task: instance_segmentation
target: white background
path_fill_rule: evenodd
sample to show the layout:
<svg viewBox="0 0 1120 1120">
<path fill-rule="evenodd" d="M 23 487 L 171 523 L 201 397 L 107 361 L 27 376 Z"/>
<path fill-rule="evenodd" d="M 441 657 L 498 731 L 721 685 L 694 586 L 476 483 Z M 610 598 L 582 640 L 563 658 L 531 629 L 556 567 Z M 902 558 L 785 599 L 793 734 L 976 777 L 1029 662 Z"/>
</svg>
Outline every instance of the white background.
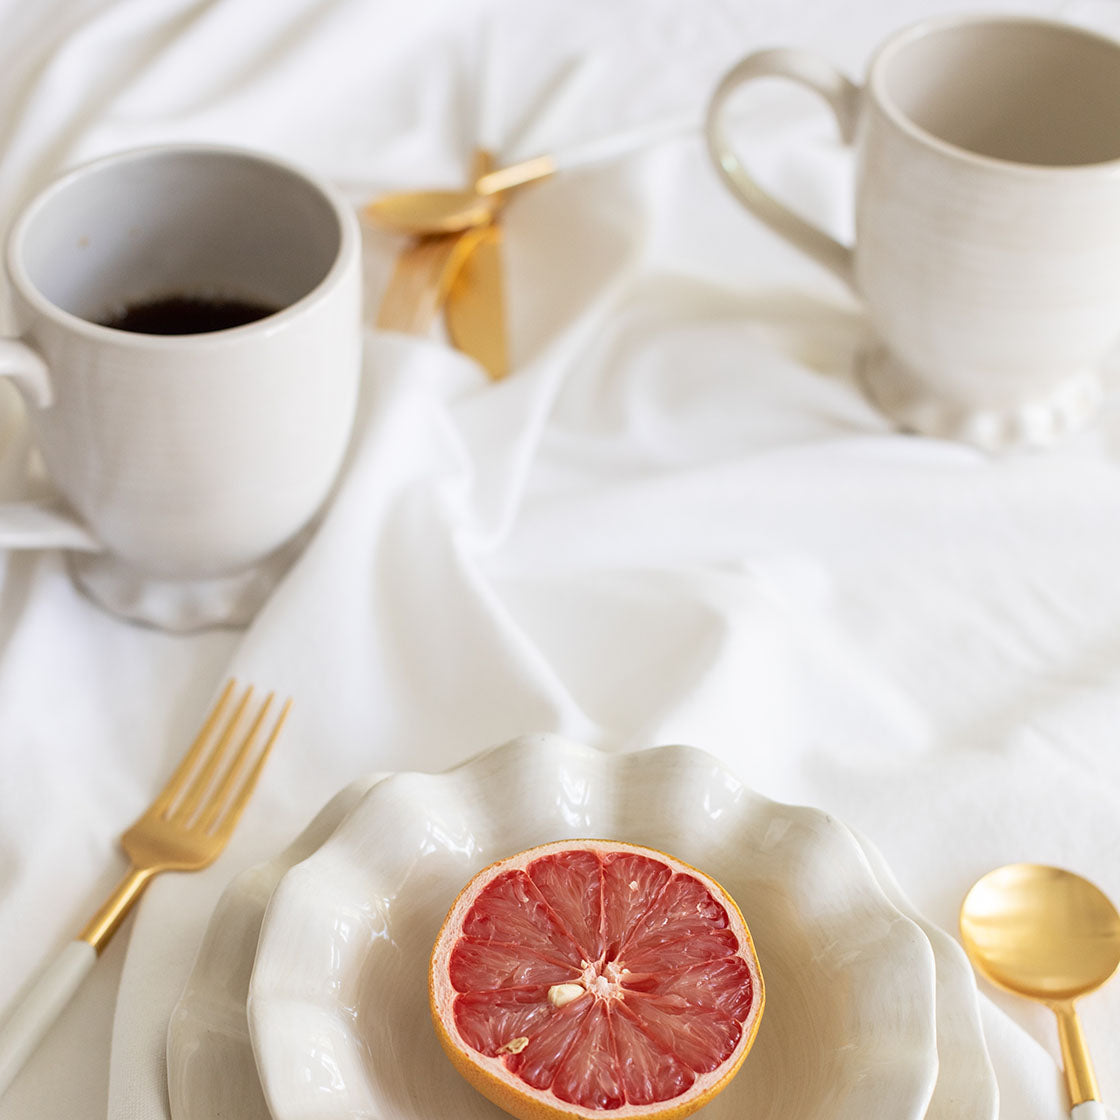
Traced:
<svg viewBox="0 0 1120 1120">
<path fill-rule="evenodd" d="M 370 769 L 439 769 L 522 733 L 544 729 L 614 751 L 685 741 L 718 754 L 766 796 L 824 807 L 874 840 L 921 911 L 951 932 L 962 895 L 981 873 L 1006 861 L 1033 860 L 1077 868 L 1120 899 L 1120 414 L 1113 378 L 1099 423 L 1053 452 L 994 459 L 960 446 L 898 434 L 860 395 L 851 372 L 865 329 L 855 298 L 740 210 L 719 184 L 694 136 L 612 167 L 567 174 L 519 196 L 505 217 L 514 376 L 496 386 L 441 341 L 368 337 L 365 388 L 340 493 L 308 550 L 249 629 L 172 637 L 103 615 L 72 588 L 57 551 L 0 552 L 0 1005 L 78 928 L 123 870 L 114 840 L 162 784 L 220 683 L 231 672 L 296 696 L 292 721 L 231 850 L 202 876 L 160 880 L 0 1107 L 1 1120 L 161 1117 L 162 1035 L 144 1017 L 147 976 L 186 967 L 216 896 L 235 873 L 285 844 L 337 788 Z M 124 0 L 81 3 L 4 1 L 0 10 L 0 211 L 5 226 L 23 200 L 62 168 L 114 149 L 167 140 L 204 139 L 254 146 L 301 162 L 337 183 L 355 203 L 389 188 L 460 183 L 478 143 L 512 160 L 701 106 L 725 67 L 747 51 L 780 43 L 815 48 L 858 77 L 875 45 L 894 28 L 925 15 L 979 5 L 916 0 L 619 0 L 460 2 L 433 0 Z M 850 165 L 824 109 L 809 96 L 764 89 L 742 132 L 766 181 L 837 234 L 850 228 Z M 1064 1116 L 1052 1016 L 984 987 L 981 994 L 1006 1120 Z M 14 393 L 0 395 L 0 499 L 47 494 Z M 1083 1004 L 1104 1098 L 1120 1102 L 1120 984 Z M 1098 2 L 983 4 L 984 9 L 1037 11 L 1120 34 L 1120 5 Z M 367 230 L 369 322 L 400 242 Z M 180 917 L 178 939 L 163 942 L 169 915 Z"/>
</svg>

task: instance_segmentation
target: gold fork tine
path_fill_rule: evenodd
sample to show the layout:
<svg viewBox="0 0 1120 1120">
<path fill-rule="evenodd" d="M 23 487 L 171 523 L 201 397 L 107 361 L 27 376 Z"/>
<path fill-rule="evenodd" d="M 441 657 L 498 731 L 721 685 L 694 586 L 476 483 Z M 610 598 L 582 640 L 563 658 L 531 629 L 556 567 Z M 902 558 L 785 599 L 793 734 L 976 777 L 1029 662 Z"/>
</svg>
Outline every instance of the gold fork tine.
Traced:
<svg viewBox="0 0 1120 1120">
<path fill-rule="evenodd" d="M 224 849 L 246 806 L 292 705 L 286 700 L 261 750 L 253 758 L 254 746 L 275 696 L 270 693 L 245 736 L 235 743 L 237 726 L 251 698 L 252 688 L 246 690 L 214 744 L 212 740 L 237 685 L 231 679 L 220 695 L 186 756 L 152 804 L 120 838 L 131 865 L 123 880 L 78 936 L 49 963 L 0 1022 L 0 1090 L 1 1094 L 91 969 L 97 957 L 152 878 L 165 870 L 198 870 L 211 864 Z"/>
<path fill-rule="evenodd" d="M 204 798 L 208 794 L 243 715 L 252 697 L 253 689 L 249 685 L 226 723 L 219 737 L 204 756 L 186 792 L 178 802 L 173 798 L 164 814 L 167 818 L 185 824 L 194 818 Z M 174 780 L 176 786 L 181 786 L 178 776 Z"/>
<path fill-rule="evenodd" d="M 269 692 L 240 748 L 232 760 L 221 782 L 212 795 L 209 806 L 197 824 L 205 832 L 216 832 L 227 835 L 232 832 L 247 804 L 274 744 L 286 720 L 292 702 L 288 700 L 283 706 L 273 725 L 271 733 L 258 753 L 254 764 L 245 778 L 238 784 L 252 754 L 258 734 L 274 699 L 274 693 Z"/>
<path fill-rule="evenodd" d="M 261 772 L 291 708 L 291 700 L 287 700 L 284 705 L 269 736 L 245 780 L 226 809 L 223 819 L 219 821 L 215 835 L 224 843 L 228 840 L 248 803 Z"/>
<path fill-rule="evenodd" d="M 199 761 L 205 752 L 215 728 L 236 685 L 236 679 L 230 678 L 181 762 L 164 787 L 153 801 L 150 810 L 165 815 L 181 793 Z"/>
</svg>

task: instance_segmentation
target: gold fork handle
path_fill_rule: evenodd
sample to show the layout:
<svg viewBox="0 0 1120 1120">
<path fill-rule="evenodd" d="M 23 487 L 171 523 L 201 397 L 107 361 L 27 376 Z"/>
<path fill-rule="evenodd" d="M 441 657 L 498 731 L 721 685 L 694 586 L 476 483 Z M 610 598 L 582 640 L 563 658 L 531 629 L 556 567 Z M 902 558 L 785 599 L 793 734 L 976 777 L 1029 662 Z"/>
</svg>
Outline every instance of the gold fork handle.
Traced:
<svg viewBox="0 0 1120 1120">
<path fill-rule="evenodd" d="M 91 945 L 99 956 L 155 873 L 154 869 L 130 867 L 128 872 L 117 887 L 79 935 L 78 939 Z"/>
</svg>

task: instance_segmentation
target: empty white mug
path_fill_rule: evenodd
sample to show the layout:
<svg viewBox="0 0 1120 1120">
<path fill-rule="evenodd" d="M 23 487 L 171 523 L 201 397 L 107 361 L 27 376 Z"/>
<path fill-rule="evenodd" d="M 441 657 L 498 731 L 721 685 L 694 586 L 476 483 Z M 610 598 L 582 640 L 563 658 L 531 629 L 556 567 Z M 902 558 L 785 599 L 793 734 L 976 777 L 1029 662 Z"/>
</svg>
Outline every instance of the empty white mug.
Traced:
<svg viewBox="0 0 1120 1120">
<path fill-rule="evenodd" d="M 840 275 L 863 300 L 877 342 L 864 354 L 860 373 L 869 396 L 905 429 L 961 439 L 991 449 L 1046 445 L 1090 420 L 1101 400 L 1100 364 L 1120 337 L 1120 43 L 1072 26 L 1033 18 L 970 15 L 926 21 L 892 36 L 873 56 L 865 83 L 858 87 L 817 54 L 795 49 L 765 50 L 749 56 L 728 72 L 710 101 L 707 128 L 710 153 L 724 181 L 745 206 L 787 240 Z M 857 147 L 855 244 L 845 246 L 776 199 L 754 180 L 731 140 L 728 105 L 741 86 L 763 77 L 786 77 L 821 94 L 837 118 L 843 138 Z"/>
<path fill-rule="evenodd" d="M 112 155 L 67 173 L 38 194 L 15 221 L 8 240 L 7 266 L 20 338 L 0 340 L 0 370 L 22 390 L 46 469 L 69 507 L 71 572 L 79 585 L 101 604 L 124 616 L 176 630 L 246 620 L 262 596 L 262 573 L 313 518 L 332 488 L 348 445 L 356 407 L 361 355 L 360 235 L 354 212 L 330 186 L 279 160 L 246 150 L 206 145 L 168 145 Z M 160 334 L 108 324 L 125 309 L 181 300 L 257 304 L 261 317 L 241 325 L 197 333 L 197 324 L 178 324 L 191 333 Z M 18 524 L 26 509 L 0 509 L 0 526 Z"/>
</svg>

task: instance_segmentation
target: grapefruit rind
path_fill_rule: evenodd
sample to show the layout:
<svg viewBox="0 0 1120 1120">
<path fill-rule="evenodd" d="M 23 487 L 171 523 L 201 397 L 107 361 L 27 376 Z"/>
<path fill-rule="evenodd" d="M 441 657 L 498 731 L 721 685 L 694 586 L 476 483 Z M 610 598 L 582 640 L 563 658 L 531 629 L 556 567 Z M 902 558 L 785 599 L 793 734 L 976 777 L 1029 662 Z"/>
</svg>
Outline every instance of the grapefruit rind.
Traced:
<svg viewBox="0 0 1120 1120">
<path fill-rule="evenodd" d="M 460 891 L 443 922 L 432 951 L 429 973 L 429 999 L 432 1018 L 441 1046 L 460 1075 L 489 1100 L 519 1120 L 603 1120 L 607 1117 L 623 1120 L 679 1120 L 704 1106 L 726 1087 L 739 1070 L 756 1037 L 765 1004 L 765 987 L 752 937 L 738 905 L 716 880 L 681 860 L 657 850 L 617 841 L 591 840 L 564 840 L 533 847 L 483 868 Z M 452 1007 L 457 993 L 451 983 L 448 961 L 472 904 L 498 871 L 518 870 L 548 854 L 571 850 L 587 850 L 605 853 L 624 851 L 648 856 L 698 880 L 724 908 L 739 943 L 740 954 L 749 966 L 753 993 L 749 1012 L 742 1024 L 742 1035 L 729 1057 L 709 1073 L 701 1073 L 684 1093 L 667 1100 L 646 1104 L 626 1104 L 610 1109 L 586 1107 L 559 1099 L 549 1090 L 534 1089 L 510 1073 L 501 1057 L 490 1057 L 476 1050 L 460 1036 Z"/>
</svg>

